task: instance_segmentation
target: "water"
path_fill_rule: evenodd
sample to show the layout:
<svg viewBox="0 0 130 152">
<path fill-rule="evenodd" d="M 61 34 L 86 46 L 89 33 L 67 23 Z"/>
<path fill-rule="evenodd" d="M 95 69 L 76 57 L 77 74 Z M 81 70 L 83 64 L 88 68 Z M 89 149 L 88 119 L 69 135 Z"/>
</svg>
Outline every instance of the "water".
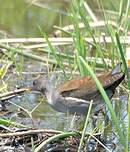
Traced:
<svg viewBox="0 0 130 152">
<path fill-rule="evenodd" d="M 69 13 L 68 14 L 67 10 L 70 10 L 70 5 L 71 5 L 69 0 L 59 0 L 55 1 L 49 0 L 34 0 L 36 1 L 28 0 L 0 0 L 0 26 L 0 30 L 6 32 L 5 36 L 8 35 L 11 37 L 41 37 L 43 36 L 39 30 L 39 26 L 41 27 L 42 31 L 47 32 L 45 33 L 53 34 L 54 29 L 53 28 L 54 25 L 61 26 L 68 25 L 70 20 L 68 17 Z M 111 10 L 111 7 L 113 10 L 108 12 L 114 13 L 113 12 L 113 11 L 118 10 L 118 6 L 119 6 L 118 0 L 114 0 L 114 3 L 110 1 L 106 2 L 107 1 L 102 2 L 104 6 L 104 9 Z M 99 10 L 99 6 L 98 3 L 93 0 L 88 0 L 90 1 L 87 1 L 90 6 L 90 7 L 94 12 L 99 20 L 100 18 L 101 20 L 102 14 Z M 115 16 L 110 14 L 109 17 L 111 18 Z"/>
<path fill-rule="evenodd" d="M 43 37 L 38 27 L 40 26 L 43 31 L 48 33 L 52 35 L 53 33 L 53 25 L 67 25 L 68 19 L 67 21 L 67 16 L 66 9 L 70 9 L 70 4 L 65 1 L 42 1 L 42 3 L 44 8 L 39 7 L 35 5 L 32 5 L 23 0 L 0 0 L 1 5 L 0 8 L 0 30 L 4 31 L 11 37 Z M 6 108 L 11 111 L 10 115 L 6 116 L 15 120 L 20 123 L 23 123 L 27 125 L 33 126 L 40 128 L 44 128 L 60 130 L 69 130 L 74 115 L 69 115 L 63 114 L 53 110 L 47 103 L 46 100 L 33 93 L 21 95 L 18 98 L 13 99 L 9 102 L 13 102 Z M 34 75 L 16 75 L 11 73 L 7 76 L 10 89 L 11 90 L 17 87 L 23 87 L 31 84 L 34 78 Z M 128 120 L 126 112 L 127 100 L 126 96 L 121 96 L 121 99 L 116 100 L 117 104 L 119 108 L 115 108 L 118 114 L 121 114 L 124 121 L 127 126 Z M 32 61 L 32 62 L 24 64 L 22 71 L 26 72 L 39 71 L 44 68 L 41 63 L 36 63 Z M 30 112 L 34 109 L 38 104 L 39 106 L 32 112 L 33 122 L 30 118 L 28 114 L 24 111 L 20 110 L 20 106 Z M 93 8 L 98 9 L 98 5 L 93 1 L 91 1 L 90 5 L 92 9 Z M 109 9 L 109 4 L 105 1 L 105 7 Z M 113 3 L 113 8 L 116 10 L 117 3 Z M 14 102 L 17 106 L 13 104 Z M 91 130 L 92 128 L 88 129 Z M 120 97 L 120 95 L 117 96 Z M 6 38 L 6 33 L 5 36 Z"/>
<path fill-rule="evenodd" d="M 64 12 L 66 5 L 65 1 L 60 2 L 60 1 L 55 2 L 51 1 L 51 3 L 50 3 L 46 1 L 41 1 L 42 3 L 39 2 L 43 8 L 35 5 L 31 4 L 31 0 L 30 2 L 26 0 L 0 0 L 0 15 L 1 13 L 0 20 L 0 30 L 4 31 L 11 36 L 16 37 L 41 37 L 42 35 L 39 29 L 39 25 L 43 31 L 51 33 L 53 30 L 53 25 L 59 25 L 60 21 L 59 18 L 63 16 L 65 16 L 61 14 Z M 62 19 L 63 24 L 66 21 Z"/>
</svg>

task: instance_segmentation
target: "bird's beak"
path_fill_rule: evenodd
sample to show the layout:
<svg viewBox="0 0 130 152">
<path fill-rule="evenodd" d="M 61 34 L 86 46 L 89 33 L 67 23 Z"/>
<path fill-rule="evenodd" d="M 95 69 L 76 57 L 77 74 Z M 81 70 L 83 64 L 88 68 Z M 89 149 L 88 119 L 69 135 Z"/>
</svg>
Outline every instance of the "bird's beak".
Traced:
<svg viewBox="0 0 130 152">
<path fill-rule="evenodd" d="M 33 91 L 37 91 L 37 89 L 33 84 L 29 86 L 28 89 L 29 92 Z"/>
<path fill-rule="evenodd" d="M 28 87 L 26 92 L 29 92 L 30 94 L 30 92 L 38 94 L 41 94 L 41 92 L 37 90 L 36 89 L 34 86 L 29 86 L 31 87 Z"/>
<path fill-rule="evenodd" d="M 33 91 L 33 87 L 28 87 L 27 89 L 26 87 L 26 92 L 30 92 Z"/>
</svg>

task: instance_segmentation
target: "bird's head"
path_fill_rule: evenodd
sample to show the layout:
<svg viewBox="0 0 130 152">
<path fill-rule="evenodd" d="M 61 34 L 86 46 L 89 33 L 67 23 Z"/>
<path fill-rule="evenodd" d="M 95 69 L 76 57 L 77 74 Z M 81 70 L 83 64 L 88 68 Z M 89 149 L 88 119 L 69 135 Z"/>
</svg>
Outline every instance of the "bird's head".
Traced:
<svg viewBox="0 0 130 152">
<path fill-rule="evenodd" d="M 48 79 L 46 76 L 40 76 L 34 80 L 32 86 L 32 91 L 38 91 L 44 94 L 45 94 L 46 89 L 48 84 L 49 84 L 49 80 Z"/>
<path fill-rule="evenodd" d="M 55 85 L 54 86 L 56 78 L 56 77 L 52 75 L 49 79 L 48 76 L 40 76 L 36 78 L 33 82 L 32 89 L 32 91 L 38 91 L 44 94 L 46 93 L 44 92 L 51 90 Z"/>
</svg>

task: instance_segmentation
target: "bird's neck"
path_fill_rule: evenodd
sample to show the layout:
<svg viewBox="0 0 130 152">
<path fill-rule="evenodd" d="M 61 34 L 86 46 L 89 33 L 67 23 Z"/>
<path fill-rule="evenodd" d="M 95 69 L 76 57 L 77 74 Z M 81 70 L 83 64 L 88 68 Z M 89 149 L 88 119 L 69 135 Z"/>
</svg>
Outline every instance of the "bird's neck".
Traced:
<svg viewBox="0 0 130 152">
<path fill-rule="evenodd" d="M 54 105 L 56 101 L 59 96 L 59 92 L 57 90 L 54 85 L 49 85 L 46 89 L 46 94 L 45 92 L 47 100 L 50 105 Z"/>
</svg>

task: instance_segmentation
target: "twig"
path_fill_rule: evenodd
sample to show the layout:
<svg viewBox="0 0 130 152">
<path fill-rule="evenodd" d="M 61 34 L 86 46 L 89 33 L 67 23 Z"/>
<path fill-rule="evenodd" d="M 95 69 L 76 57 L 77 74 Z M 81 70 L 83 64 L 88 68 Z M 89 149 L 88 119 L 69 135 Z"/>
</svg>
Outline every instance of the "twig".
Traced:
<svg viewBox="0 0 130 152">
<path fill-rule="evenodd" d="M 120 29 L 117 24 L 115 24 L 117 23 L 111 20 L 109 20 L 106 22 L 101 20 L 101 21 L 90 22 L 89 25 L 89 26 L 93 28 L 100 27 L 104 27 L 108 25 L 106 24 L 113 26 L 115 28 L 119 28 L 119 29 L 119 31 L 125 32 L 125 29 L 122 27 L 120 27 Z M 64 31 L 67 31 L 74 30 L 74 26 L 72 25 L 68 25 L 70 26 L 65 26 L 62 28 L 60 28 Z M 84 24 L 85 23 L 79 23 L 79 28 L 81 28 L 79 29 L 86 28 Z M 58 35 L 62 32 L 59 30 L 58 30 L 54 33 L 57 35 Z M 54 28 L 57 28 L 55 25 Z M 128 34 L 129 36 L 129 31 Z"/>
<path fill-rule="evenodd" d="M 15 95 L 12 95 L 8 96 L 0 98 L 0 101 L 4 102 L 5 100 L 9 100 L 17 96 Z"/>
<path fill-rule="evenodd" d="M 13 91 L 8 92 L 0 94 L 0 100 L 3 98 L 10 97 L 15 95 L 18 94 L 29 91 L 29 88 L 20 88 L 22 89 L 17 89 Z"/>
<path fill-rule="evenodd" d="M 0 39 L 0 43 L 46 43 L 46 40 L 43 38 L 16 38 L 12 39 Z M 72 44 L 73 42 L 73 38 L 63 37 L 58 37 L 56 38 L 53 37 L 49 38 L 50 43 L 65 43 Z M 130 43 L 130 36 L 120 36 L 120 39 L 121 43 L 128 44 Z M 104 43 L 104 36 L 99 36 L 101 37 L 95 37 L 95 41 L 98 43 L 101 42 L 99 43 Z M 90 44 L 91 43 L 93 43 L 93 38 L 89 37 L 85 38 L 85 41 Z M 114 41 L 112 41 L 110 36 L 105 36 L 106 43 L 111 43 Z M 0 44 L 0 48 L 1 46 L 3 44 Z"/>
<path fill-rule="evenodd" d="M 36 130 L 31 130 L 23 131 L 8 133 L 1 133 L 0 136 L 2 138 L 16 136 L 30 135 L 34 134 L 43 133 L 57 134 L 61 133 L 63 132 L 55 130 L 49 129 L 40 129 Z"/>
<path fill-rule="evenodd" d="M 7 51 L 11 51 L 12 50 L 20 55 L 25 56 L 23 57 L 27 57 L 33 60 L 46 63 L 57 65 L 57 61 L 52 59 L 46 58 L 48 57 L 43 57 L 36 55 L 35 55 L 32 53 L 28 53 L 28 52 L 23 50 L 23 49 L 16 48 L 9 46 L 3 45 L 5 44 L 0 44 L 0 47 L 7 50 Z M 70 65 L 66 62 L 64 62 L 65 67 L 66 66 L 68 66 Z"/>
<path fill-rule="evenodd" d="M 98 21 L 94 13 L 90 7 L 87 3 L 88 2 L 84 2 L 84 6 L 88 13 L 91 17 L 94 22 L 97 22 Z"/>
<path fill-rule="evenodd" d="M 41 43 L 43 44 L 36 44 L 27 46 L 23 45 L 25 46 L 21 46 L 23 47 L 21 48 L 30 49 L 43 48 L 48 47 L 48 44 L 44 43 L 46 44 Z M 71 42 L 55 42 L 50 44 L 53 46 L 62 46 L 71 44 Z"/>
</svg>

